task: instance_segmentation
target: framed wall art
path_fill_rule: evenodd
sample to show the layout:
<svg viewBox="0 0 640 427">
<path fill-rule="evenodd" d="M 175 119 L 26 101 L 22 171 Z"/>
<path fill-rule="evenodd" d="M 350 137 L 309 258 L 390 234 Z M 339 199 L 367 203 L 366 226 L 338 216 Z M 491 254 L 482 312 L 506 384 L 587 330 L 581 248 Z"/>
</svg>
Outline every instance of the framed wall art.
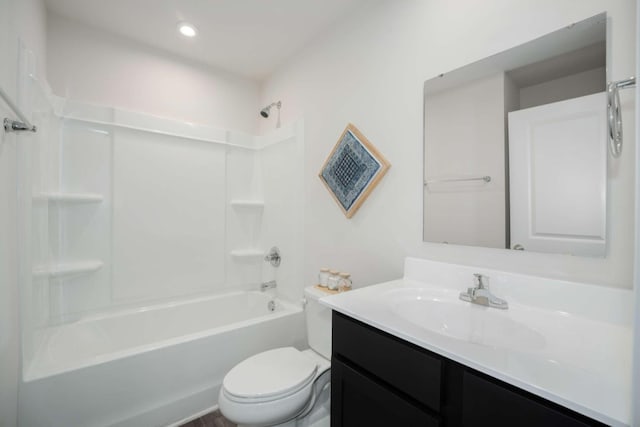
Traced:
<svg viewBox="0 0 640 427">
<path fill-rule="evenodd" d="M 348 124 L 321 169 L 319 176 L 347 218 L 351 218 L 357 211 L 383 177 L 390 167 L 390 163 L 353 124 Z"/>
</svg>

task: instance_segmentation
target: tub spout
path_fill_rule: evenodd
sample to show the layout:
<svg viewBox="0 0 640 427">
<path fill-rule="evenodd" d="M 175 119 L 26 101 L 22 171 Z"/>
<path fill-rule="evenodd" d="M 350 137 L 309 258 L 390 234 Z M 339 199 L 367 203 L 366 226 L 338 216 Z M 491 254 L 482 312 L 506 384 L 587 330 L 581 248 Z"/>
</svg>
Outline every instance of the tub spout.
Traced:
<svg viewBox="0 0 640 427">
<path fill-rule="evenodd" d="M 273 289 L 277 287 L 277 284 L 275 280 L 270 281 L 266 282 L 265 282 L 260 285 L 260 290 L 263 292 L 269 289 Z"/>
</svg>

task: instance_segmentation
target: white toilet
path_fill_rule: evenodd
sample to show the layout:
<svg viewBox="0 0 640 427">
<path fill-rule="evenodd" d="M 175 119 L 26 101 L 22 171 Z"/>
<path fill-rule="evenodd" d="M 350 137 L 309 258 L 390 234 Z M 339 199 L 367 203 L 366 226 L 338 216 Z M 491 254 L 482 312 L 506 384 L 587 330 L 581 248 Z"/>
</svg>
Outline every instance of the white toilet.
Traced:
<svg viewBox="0 0 640 427">
<path fill-rule="evenodd" d="M 241 362 L 229 371 L 223 381 L 219 396 L 219 409 L 226 418 L 242 427 L 263 427 L 267 426 L 290 427 L 316 427 L 329 426 L 330 400 L 331 315 L 331 310 L 319 304 L 317 300 L 327 294 L 313 287 L 308 287 L 303 291 L 306 301 L 305 312 L 309 350 L 300 351 L 292 347 L 277 348 L 257 354 Z"/>
</svg>

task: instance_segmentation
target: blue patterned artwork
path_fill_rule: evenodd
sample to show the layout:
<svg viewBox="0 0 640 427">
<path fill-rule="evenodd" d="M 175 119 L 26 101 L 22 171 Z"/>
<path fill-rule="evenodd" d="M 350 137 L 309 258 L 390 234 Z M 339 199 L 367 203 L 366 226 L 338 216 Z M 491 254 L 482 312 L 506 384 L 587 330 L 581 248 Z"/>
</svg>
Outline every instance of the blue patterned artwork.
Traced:
<svg viewBox="0 0 640 427">
<path fill-rule="evenodd" d="M 354 125 L 349 124 L 341 136 L 325 163 L 319 175 L 347 217 L 351 218 L 390 166 L 386 160 Z"/>
</svg>

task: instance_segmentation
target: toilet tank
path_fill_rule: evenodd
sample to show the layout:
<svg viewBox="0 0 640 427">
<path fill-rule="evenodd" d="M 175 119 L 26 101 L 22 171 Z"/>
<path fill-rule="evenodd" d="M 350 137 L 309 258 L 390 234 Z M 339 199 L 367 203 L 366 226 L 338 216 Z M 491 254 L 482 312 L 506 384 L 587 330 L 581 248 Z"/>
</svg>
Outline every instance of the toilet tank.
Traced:
<svg viewBox="0 0 640 427">
<path fill-rule="evenodd" d="M 323 297 L 328 296 L 329 294 L 312 286 L 304 288 L 304 294 L 306 301 L 305 312 L 308 342 L 310 348 L 324 357 L 329 360 L 331 359 L 331 343 L 332 323 L 331 319 L 332 313 L 331 309 L 319 303 L 318 300 Z"/>
</svg>

